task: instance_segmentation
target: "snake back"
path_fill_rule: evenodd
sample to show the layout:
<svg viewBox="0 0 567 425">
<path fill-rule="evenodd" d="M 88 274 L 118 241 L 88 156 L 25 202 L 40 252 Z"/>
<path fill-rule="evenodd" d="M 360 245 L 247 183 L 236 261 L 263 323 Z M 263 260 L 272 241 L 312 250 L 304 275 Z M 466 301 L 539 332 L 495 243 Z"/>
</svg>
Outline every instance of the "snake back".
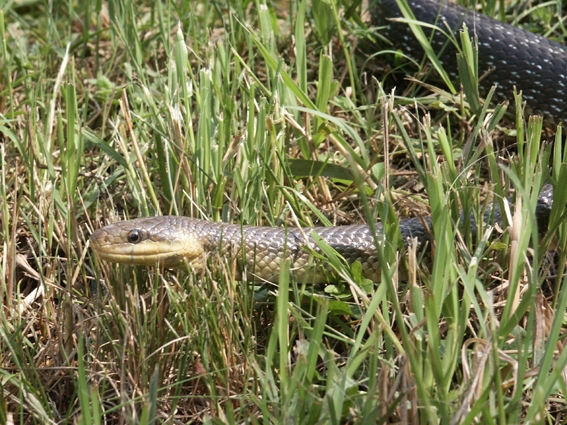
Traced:
<svg viewBox="0 0 567 425">
<path fill-rule="evenodd" d="M 435 25 L 446 32 L 449 27 L 456 35 L 465 23 L 471 34 L 478 38 L 478 58 L 479 76 L 486 74 L 479 84 L 484 95 L 493 85 L 497 88 L 495 96 L 496 101 L 512 100 L 514 87 L 523 94 L 523 99 L 526 103 L 525 113 L 541 115 L 549 123 L 567 122 L 567 51 L 566 47 L 553 41 L 445 1 L 431 0 L 406 0 L 418 21 Z M 423 55 L 423 50 L 407 24 L 390 20 L 402 17 L 395 0 L 377 0 L 372 9 L 373 24 L 384 28 L 379 32 L 411 56 Z M 440 31 L 434 31 L 431 44 L 447 72 L 455 78 L 457 73 L 456 48 Z M 427 37 L 432 33 L 430 28 L 422 27 Z"/>
</svg>

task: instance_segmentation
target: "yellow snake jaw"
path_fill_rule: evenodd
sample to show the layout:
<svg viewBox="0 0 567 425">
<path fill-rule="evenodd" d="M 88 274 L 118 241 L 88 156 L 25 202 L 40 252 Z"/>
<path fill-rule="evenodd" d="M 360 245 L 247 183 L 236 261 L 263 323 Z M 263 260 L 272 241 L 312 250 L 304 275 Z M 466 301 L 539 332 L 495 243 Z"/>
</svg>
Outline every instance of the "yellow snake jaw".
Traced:
<svg viewBox="0 0 567 425">
<path fill-rule="evenodd" d="M 147 224 L 152 219 L 144 219 L 144 221 L 134 220 L 112 224 L 96 231 L 91 236 L 91 246 L 102 260 L 111 262 L 136 265 L 162 265 L 167 268 L 174 268 L 188 265 L 195 271 L 199 271 L 203 268 L 206 255 L 203 243 L 191 234 L 185 234 L 181 237 L 174 232 L 165 232 L 163 228 L 153 228 Z M 132 241 L 133 234 L 138 236 Z"/>
</svg>

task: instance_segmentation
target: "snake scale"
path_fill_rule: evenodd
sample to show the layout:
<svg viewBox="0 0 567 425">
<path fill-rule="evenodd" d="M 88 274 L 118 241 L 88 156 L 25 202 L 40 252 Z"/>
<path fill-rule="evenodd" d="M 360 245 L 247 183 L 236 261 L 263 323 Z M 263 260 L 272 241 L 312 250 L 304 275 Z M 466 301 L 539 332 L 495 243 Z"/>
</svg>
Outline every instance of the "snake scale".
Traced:
<svg viewBox="0 0 567 425">
<path fill-rule="evenodd" d="M 238 260 L 237 280 L 278 282 L 282 260 L 289 259 L 290 269 L 298 279 L 315 283 L 327 281 L 325 266 L 313 259 L 313 252 L 319 249 L 312 235 L 316 234 L 339 253 L 350 263 L 360 261 L 365 277 L 375 282 L 380 281 L 380 267 L 376 252 L 374 235 L 368 225 L 303 228 L 281 228 L 233 225 L 177 216 L 161 216 L 119 222 L 96 230 L 91 237 L 91 245 L 101 259 L 111 262 L 144 265 L 160 264 L 166 267 L 176 267 L 186 264 L 197 271 L 204 269 L 208 257 L 215 254 Z M 527 104 L 527 112 L 543 115 L 549 122 L 567 122 L 567 100 L 558 95 L 557 85 L 564 89 L 567 82 L 567 48 L 546 39 L 450 4 L 444 4 L 431 0 L 408 0 L 409 4 L 417 20 L 450 27 L 456 31 L 464 22 L 478 36 L 479 54 L 479 72 L 491 71 L 482 83 L 485 89 L 497 84 L 498 99 L 510 99 L 513 86 L 522 91 Z M 388 19 L 401 16 L 395 0 L 379 0 L 373 10 L 373 23 L 384 27 L 385 34 L 390 40 L 411 52 L 418 52 L 420 48 L 406 24 L 394 23 Z M 422 244 L 428 240 L 430 219 L 410 218 L 400 220 L 400 232 L 404 241 L 415 238 Z M 546 226 L 553 200 L 552 187 L 546 184 L 540 195 L 536 212 L 540 226 Z M 455 69 L 454 48 L 449 46 L 440 57 L 447 68 Z M 439 33 L 432 38 L 432 44 L 437 48 L 446 44 L 446 38 Z M 376 223 L 377 243 L 385 243 L 381 223 Z M 497 208 L 490 215 L 495 223 L 501 219 Z M 473 231 L 476 226 L 471 216 Z"/>
</svg>

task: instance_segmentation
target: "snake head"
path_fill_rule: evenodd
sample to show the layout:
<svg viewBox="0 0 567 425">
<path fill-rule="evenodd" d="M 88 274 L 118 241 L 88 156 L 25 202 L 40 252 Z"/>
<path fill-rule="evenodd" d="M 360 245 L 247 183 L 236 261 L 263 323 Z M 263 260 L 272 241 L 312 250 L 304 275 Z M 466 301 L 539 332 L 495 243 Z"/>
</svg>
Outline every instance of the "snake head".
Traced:
<svg viewBox="0 0 567 425">
<path fill-rule="evenodd" d="M 119 222 L 99 229 L 92 234 L 90 239 L 92 247 L 102 260 L 114 262 L 141 265 L 162 265 L 168 268 L 173 268 L 188 264 L 195 270 L 200 270 L 203 266 L 205 254 L 202 242 L 188 231 L 185 225 L 175 217 L 152 217 Z"/>
</svg>

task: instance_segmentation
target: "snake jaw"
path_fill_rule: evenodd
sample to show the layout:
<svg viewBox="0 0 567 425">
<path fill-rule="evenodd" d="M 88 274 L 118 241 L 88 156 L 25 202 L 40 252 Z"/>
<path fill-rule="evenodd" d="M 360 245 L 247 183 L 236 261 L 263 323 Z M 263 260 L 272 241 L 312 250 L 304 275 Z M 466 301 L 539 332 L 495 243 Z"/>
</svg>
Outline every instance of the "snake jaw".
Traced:
<svg viewBox="0 0 567 425">
<path fill-rule="evenodd" d="M 148 227 L 147 223 L 140 223 L 137 219 L 130 222 L 122 222 L 107 226 L 96 231 L 90 236 L 91 244 L 100 259 L 113 262 L 140 265 L 162 265 L 168 268 L 173 268 L 188 265 L 197 272 L 203 268 L 206 254 L 202 243 L 194 238 L 183 238 L 175 237 L 175 233 L 164 235 L 164 229 L 155 227 Z"/>
</svg>

